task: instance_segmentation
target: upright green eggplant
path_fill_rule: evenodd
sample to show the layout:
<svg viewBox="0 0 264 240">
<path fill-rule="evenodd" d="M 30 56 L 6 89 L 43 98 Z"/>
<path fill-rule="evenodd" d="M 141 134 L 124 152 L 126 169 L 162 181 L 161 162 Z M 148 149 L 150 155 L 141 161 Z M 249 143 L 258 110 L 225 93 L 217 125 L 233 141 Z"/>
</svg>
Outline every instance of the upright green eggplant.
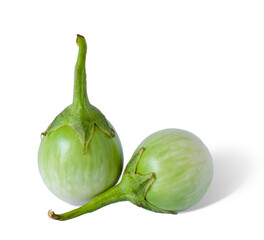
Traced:
<svg viewBox="0 0 264 240">
<path fill-rule="evenodd" d="M 84 36 L 77 35 L 77 44 L 79 48 L 79 52 L 75 69 L 74 92 L 73 103 L 64 109 L 54 120 L 49 126 L 46 131 L 42 133 L 42 138 L 38 153 L 38 162 L 40 174 L 44 182 L 51 192 L 64 201 L 74 205 L 78 205 L 85 204 L 97 195 L 114 185 L 119 180 L 123 165 L 123 154 L 121 144 L 118 136 L 112 125 L 98 109 L 91 104 L 87 96 L 85 62 L 86 58 L 87 46 Z"/>
</svg>

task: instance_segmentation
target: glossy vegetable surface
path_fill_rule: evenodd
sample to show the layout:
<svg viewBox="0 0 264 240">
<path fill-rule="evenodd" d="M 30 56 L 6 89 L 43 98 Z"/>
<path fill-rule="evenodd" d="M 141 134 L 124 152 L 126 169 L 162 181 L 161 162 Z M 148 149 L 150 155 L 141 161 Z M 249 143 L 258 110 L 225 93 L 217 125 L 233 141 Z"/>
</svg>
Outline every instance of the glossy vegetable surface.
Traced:
<svg viewBox="0 0 264 240">
<path fill-rule="evenodd" d="M 167 129 L 155 133 L 146 138 L 137 148 L 126 168 L 120 183 L 94 198 L 92 201 L 75 210 L 63 214 L 59 214 L 49 211 L 49 216 L 54 219 L 61 220 L 65 220 L 76 217 L 85 213 L 91 212 L 104 206 L 119 201 L 130 201 L 136 205 L 155 212 L 168 213 L 176 213 L 184 210 L 192 206 L 200 200 L 207 190 L 210 184 L 212 178 L 213 172 L 212 158 L 207 148 L 198 137 L 186 131 L 177 129 Z"/>
<path fill-rule="evenodd" d="M 111 125 L 102 113 L 90 103 L 87 96 L 86 87 L 85 61 L 86 55 L 86 42 L 83 36 L 77 35 L 77 44 L 79 47 L 79 52 L 75 70 L 74 96 L 72 104 L 66 108 L 57 116 L 44 133 L 39 149 L 38 156 L 39 171 L 44 182 L 47 186 L 56 196 L 65 201 L 72 204 L 77 205 L 85 204 L 97 195 L 114 185 L 118 180 L 122 171 L 123 161 L 123 156 L 121 144 L 117 134 Z"/>
<path fill-rule="evenodd" d="M 189 132 L 177 129 L 167 129 L 153 134 L 147 138 L 139 145 L 138 149 L 144 146 L 145 150 L 137 167 L 137 173 L 144 175 L 154 171 L 156 177 L 155 181 L 147 193 L 146 198 L 150 203 L 162 209 L 171 210 L 178 212 L 190 207 L 200 200 L 208 188 L 212 177 L 212 161 L 211 156 L 205 145 L 201 141 L 201 140 Z"/>
</svg>

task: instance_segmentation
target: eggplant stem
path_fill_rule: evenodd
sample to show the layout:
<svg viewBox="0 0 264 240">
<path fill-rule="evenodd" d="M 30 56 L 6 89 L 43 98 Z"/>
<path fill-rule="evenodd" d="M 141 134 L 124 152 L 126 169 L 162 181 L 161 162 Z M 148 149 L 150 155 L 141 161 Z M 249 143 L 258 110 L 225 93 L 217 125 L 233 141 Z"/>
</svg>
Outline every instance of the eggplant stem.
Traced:
<svg viewBox="0 0 264 240">
<path fill-rule="evenodd" d="M 60 220 L 60 216 L 54 213 L 54 211 L 50 210 L 48 212 L 48 216 L 52 219 L 56 220 Z"/>
<path fill-rule="evenodd" d="M 74 88 L 73 105 L 77 105 L 82 107 L 86 107 L 89 103 L 86 86 L 86 75 L 85 64 L 86 60 L 87 46 L 86 41 L 84 37 L 78 34 L 76 42 L 79 47 L 79 51 L 77 61 L 75 67 L 74 84 Z"/>
<path fill-rule="evenodd" d="M 122 185 L 118 184 L 97 196 L 89 202 L 86 204 L 78 208 L 68 212 L 61 214 L 56 214 L 51 210 L 48 211 L 48 216 L 53 219 L 63 221 L 71 219 L 79 216 L 84 214 L 92 212 L 105 206 L 113 203 L 121 201 L 125 201 L 127 200 L 126 195 L 123 191 L 122 189 Z"/>
<path fill-rule="evenodd" d="M 148 210 L 161 213 L 168 213 L 177 214 L 173 211 L 161 209 L 149 203 L 146 198 L 146 195 L 149 189 L 155 180 L 155 174 L 151 173 L 143 175 L 136 173 L 137 166 L 143 152 L 145 148 L 140 148 L 132 157 L 125 170 L 122 178 L 119 184 L 98 195 L 93 199 L 91 201 L 80 207 L 71 211 L 61 214 L 56 214 L 50 210 L 48 214 L 52 219 L 64 221 L 70 219 L 77 217 L 84 214 L 92 212 L 105 206 L 116 202 L 123 201 L 129 201 L 137 206 L 142 207 Z"/>
</svg>

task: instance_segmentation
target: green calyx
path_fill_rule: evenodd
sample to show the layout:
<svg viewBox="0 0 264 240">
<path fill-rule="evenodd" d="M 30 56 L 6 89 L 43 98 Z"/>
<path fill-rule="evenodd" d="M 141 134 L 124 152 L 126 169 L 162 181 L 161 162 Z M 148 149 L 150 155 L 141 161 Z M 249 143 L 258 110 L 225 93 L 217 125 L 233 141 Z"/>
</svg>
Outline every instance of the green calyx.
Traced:
<svg viewBox="0 0 264 240">
<path fill-rule="evenodd" d="M 148 191 L 155 180 L 155 173 L 150 173 L 146 175 L 142 175 L 137 173 L 137 166 L 140 159 L 145 148 L 141 148 L 133 155 L 124 172 L 121 182 L 117 185 L 109 189 L 101 194 L 97 196 L 89 202 L 81 207 L 71 211 L 61 214 L 55 214 L 51 209 L 48 213 L 49 217 L 53 219 L 62 221 L 71 219 L 87 213 L 89 213 L 110 204 L 121 201 L 129 201 L 138 206 L 154 212 L 176 214 L 176 212 L 161 209 L 153 205 L 147 201 L 146 196 Z"/>
<path fill-rule="evenodd" d="M 88 145 L 92 137 L 94 132 L 94 128 L 97 127 L 106 134 L 110 137 L 114 137 L 115 133 L 104 116 L 99 109 L 90 104 L 87 94 L 86 85 L 86 79 L 85 62 L 86 58 L 87 46 L 85 38 L 78 34 L 76 42 L 79 47 L 79 51 L 77 60 L 75 68 L 74 83 L 74 90 L 73 103 L 64 109 L 54 120 L 47 129 L 42 135 L 46 136 L 48 134 L 63 126 L 69 126 L 76 132 L 79 137 L 83 147 L 84 154 L 87 154 Z"/>
</svg>

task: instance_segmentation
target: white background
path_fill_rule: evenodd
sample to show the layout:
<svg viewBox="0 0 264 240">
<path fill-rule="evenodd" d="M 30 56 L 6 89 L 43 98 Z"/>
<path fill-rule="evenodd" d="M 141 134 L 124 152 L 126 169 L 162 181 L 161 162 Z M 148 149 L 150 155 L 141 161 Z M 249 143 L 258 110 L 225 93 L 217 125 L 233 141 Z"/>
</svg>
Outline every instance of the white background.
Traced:
<svg viewBox="0 0 264 240">
<path fill-rule="evenodd" d="M 264 189 L 264 119 L 263 110 L 264 96 L 262 83 L 264 79 L 264 1 L 236 1 L 232 0 L 212 1 L 136 1 L 76 1 L 0 1 L 0 79 L 1 129 L 0 133 L 1 149 L 0 186 L 1 216 L 0 239 L 108 239 L 263 239 Z M 97 211 L 66 222 L 54 221 L 48 218 L 47 211 L 52 208 L 57 214 L 74 208 L 61 201 L 51 194 L 43 183 L 38 172 L 37 157 L 40 135 L 57 114 L 72 102 L 73 74 L 78 48 L 75 42 L 77 33 L 85 36 L 88 44 L 87 67 L 87 87 L 90 101 L 102 111 L 115 127 L 122 142 L 126 164 L 139 143 L 151 133 L 166 128 L 181 128 L 192 132 L 201 138 L 210 150 L 214 160 L 214 178 L 208 192 L 198 204 L 189 210 L 177 215 L 156 214 L 137 207 L 128 202 L 113 204 Z"/>
</svg>

